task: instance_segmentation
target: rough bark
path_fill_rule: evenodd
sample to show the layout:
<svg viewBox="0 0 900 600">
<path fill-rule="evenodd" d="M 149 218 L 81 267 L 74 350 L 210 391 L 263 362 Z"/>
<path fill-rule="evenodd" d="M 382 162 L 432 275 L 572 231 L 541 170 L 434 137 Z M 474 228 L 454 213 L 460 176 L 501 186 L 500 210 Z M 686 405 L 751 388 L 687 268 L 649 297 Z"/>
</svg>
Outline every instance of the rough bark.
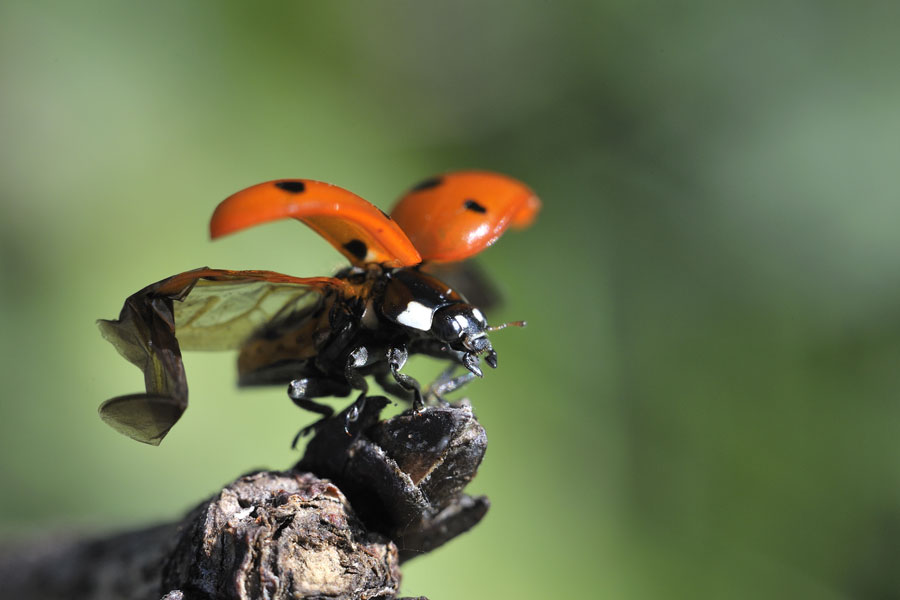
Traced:
<svg viewBox="0 0 900 600">
<path fill-rule="evenodd" d="M 352 437 L 345 435 L 343 414 L 321 425 L 300 463 L 288 472 L 263 471 L 240 477 L 178 522 L 94 540 L 50 539 L 0 551 L 0 585 L 3 597 L 28 599 L 139 600 L 167 600 L 327 598 L 332 600 L 395 598 L 400 586 L 400 561 L 423 554 L 476 525 L 488 509 L 487 498 L 470 498 L 461 491 L 475 474 L 486 447 L 485 433 L 467 406 L 429 408 L 422 414 L 407 413 L 383 422 L 378 417 L 387 400 L 372 398 L 357 423 L 359 433 Z"/>
</svg>

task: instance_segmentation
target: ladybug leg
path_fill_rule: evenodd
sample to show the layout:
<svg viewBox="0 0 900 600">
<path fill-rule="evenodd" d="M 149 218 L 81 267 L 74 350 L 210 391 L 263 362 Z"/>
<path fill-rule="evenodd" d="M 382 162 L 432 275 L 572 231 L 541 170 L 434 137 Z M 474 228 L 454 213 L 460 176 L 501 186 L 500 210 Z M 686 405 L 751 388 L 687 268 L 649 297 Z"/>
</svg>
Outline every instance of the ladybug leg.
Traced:
<svg viewBox="0 0 900 600">
<path fill-rule="evenodd" d="M 408 402 L 412 402 L 412 395 L 409 391 L 394 380 L 391 372 L 388 368 L 388 370 L 376 372 L 374 375 L 377 382 L 385 391 L 394 396 Z"/>
<path fill-rule="evenodd" d="M 389 348 L 387 354 L 388 361 L 392 376 L 399 385 L 405 390 L 413 393 L 413 409 L 417 412 L 421 412 L 425 407 L 421 392 L 420 385 L 417 380 L 410 376 L 399 372 L 408 360 L 408 351 L 405 345 L 400 345 Z"/>
<path fill-rule="evenodd" d="M 451 364 L 429 385 L 425 393 L 426 397 L 432 397 L 441 402 L 446 402 L 443 396 L 452 392 L 460 388 L 475 378 L 475 374 L 471 372 L 467 372 L 457 376 L 453 375 L 459 365 Z"/>
<path fill-rule="evenodd" d="M 351 352 L 348 357 L 344 369 L 344 375 L 347 382 L 352 388 L 361 390 L 364 395 L 368 390 L 368 385 L 364 376 L 358 371 L 369 364 L 369 354 L 368 349 L 364 346 L 360 346 Z"/>
<path fill-rule="evenodd" d="M 448 348 L 445 343 L 439 342 L 437 343 L 427 343 L 416 346 L 415 352 L 424 354 L 438 358 L 448 358 L 459 363 L 476 376 L 483 377 L 483 372 L 480 367 L 480 360 L 478 352 L 468 351 L 459 351 Z M 485 360 L 489 366 L 496 369 L 497 363 L 497 356 L 495 351 L 491 350 L 481 350 L 486 353 Z"/>
<path fill-rule="evenodd" d="M 345 379 L 352 388 L 361 390 L 361 392 L 348 411 L 345 418 L 345 424 L 344 428 L 347 435 L 351 435 L 349 429 L 351 424 L 357 420 L 365 407 L 368 388 L 368 383 L 359 371 L 369 363 L 369 352 L 365 346 L 360 346 L 351 352 L 347 360 L 344 370 Z"/>
<path fill-rule="evenodd" d="M 461 361 L 464 367 L 474 376 L 483 377 L 483 373 L 479 365 L 480 361 L 477 355 L 471 352 L 464 352 L 461 358 Z"/>
<path fill-rule="evenodd" d="M 322 415 L 321 419 L 301 429 L 294 438 L 291 448 L 295 448 L 300 438 L 314 430 L 323 422 L 334 414 L 334 410 L 329 406 L 313 401 L 311 398 L 327 396 L 345 396 L 349 393 L 350 389 L 345 383 L 325 378 L 306 377 L 293 380 L 288 386 L 288 397 L 300 408 Z"/>
<path fill-rule="evenodd" d="M 443 372 L 438 377 L 426 390 L 426 395 L 441 400 L 442 394 L 450 393 L 477 377 L 483 376 L 483 372 L 480 367 L 480 357 L 474 352 L 452 350 L 443 343 L 427 343 L 416 347 L 416 351 L 433 357 L 452 360 L 454 362 Z M 453 377 L 454 370 L 459 366 L 464 366 L 468 372 L 457 377 Z M 485 358 L 490 366 L 496 366 L 496 356 L 490 354 Z"/>
</svg>

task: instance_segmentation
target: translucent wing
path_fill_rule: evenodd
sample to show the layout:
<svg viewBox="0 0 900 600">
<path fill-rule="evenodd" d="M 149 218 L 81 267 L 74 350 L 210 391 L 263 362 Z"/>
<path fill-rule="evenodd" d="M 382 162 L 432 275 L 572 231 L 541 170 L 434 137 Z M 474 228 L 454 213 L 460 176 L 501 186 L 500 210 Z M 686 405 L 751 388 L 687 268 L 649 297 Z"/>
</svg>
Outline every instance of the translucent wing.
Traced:
<svg viewBox="0 0 900 600">
<path fill-rule="evenodd" d="M 115 397 L 103 403 L 98 410 L 102 419 L 118 431 L 140 442 L 158 445 L 187 408 L 188 390 L 180 349 L 220 350 L 238 348 L 253 332 L 278 315 L 321 300 L 323 291 L 344 285 L 341 280 L 326 277 L 298 278 L 267 271 L 236 271 L 203 268 L 179 274 L 150 285 L 126 299 L 118 320 L 98 320 L 103 337 L 113 344 L 122 356 L 144 372 L 146 392 Z"/>
<path fill-rule="evenodd" d="M 379 263 L 391 266 L 411 266 L 422 262 L 419 254 L 404 232 L 391 218 L 366 200 L 338 186 L 306 179 L 288 179 L 271 181 L 251 186 L 227 198 L 215 210 L 210 225 L 211 236 L 215 238 L 259 224 L 286 218 L 298 219 L 316 231 L 354 264 Z"/>
<path fill-rule="evenodd" d="M 476 254 L 494 243 L 508 227 L 523 228 L 531 224 L 540 208 L 540 201 L 533 191 L 519 181 L 503 175 L 484 171 L 458 171 L 429 179 L 412 188 L 394 207 L 391 216 L 406 233 L 424 261 L 450 262 L 463 260 Z"/>
</svg>

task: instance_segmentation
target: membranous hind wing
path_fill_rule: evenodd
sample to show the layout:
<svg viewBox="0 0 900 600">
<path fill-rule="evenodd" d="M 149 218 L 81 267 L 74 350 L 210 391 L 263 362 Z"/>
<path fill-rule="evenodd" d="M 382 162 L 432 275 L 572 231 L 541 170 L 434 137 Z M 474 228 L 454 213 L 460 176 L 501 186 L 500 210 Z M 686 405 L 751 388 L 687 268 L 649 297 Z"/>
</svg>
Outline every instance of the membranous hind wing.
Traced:
<svg viewBox="0 0 900 600">
<path fill-rule="evenodd" d="M 237 349 L 260 328 L 280 315 L 300 311 L 307 305 L 319 303 L 327 290 L 344 285 L 341 280 L 327 277 L 299 278 L 268 271 L 241 271 L 201 268 L 173 276 L 146 287 L 127 299 L 117 320 L 99 320 L 98 324 L 105 339 L 112 343 L 123 357 L 140 368 L 144 374 L 146 392 L 114 397 L 100 405 L 100 417 L 116 430 L 138 441 L 157 446 L 188 407 L 188 388 L 180 350 L 222 350 Z"/>
</svg>

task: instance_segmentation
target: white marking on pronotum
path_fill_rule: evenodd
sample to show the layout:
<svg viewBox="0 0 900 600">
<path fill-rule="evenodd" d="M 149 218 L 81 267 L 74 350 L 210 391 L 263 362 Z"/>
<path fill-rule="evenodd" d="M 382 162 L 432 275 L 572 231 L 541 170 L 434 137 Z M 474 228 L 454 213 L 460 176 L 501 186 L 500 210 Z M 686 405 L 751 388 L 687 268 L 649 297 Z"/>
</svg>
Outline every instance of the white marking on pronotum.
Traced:
<svg viewBox="0 0 900 600">
<path fill-rule="evenodd" d="M 407 304 L 403 312 L 398 315 L 396 319 L 399 323 L 406 326 L 424 331 L 430 330 L 433 322 L 433 313 L 432 309 L 418 302 L 412 301 Z"/>
<path fill-rule="evenodd" d="M 486 319 L 481 311 L 476 307 L 472 307 L 471 311 L 473 316 L 475 317 L 478 322 L 483 323 L 487 323 Z"/>
</svg>

